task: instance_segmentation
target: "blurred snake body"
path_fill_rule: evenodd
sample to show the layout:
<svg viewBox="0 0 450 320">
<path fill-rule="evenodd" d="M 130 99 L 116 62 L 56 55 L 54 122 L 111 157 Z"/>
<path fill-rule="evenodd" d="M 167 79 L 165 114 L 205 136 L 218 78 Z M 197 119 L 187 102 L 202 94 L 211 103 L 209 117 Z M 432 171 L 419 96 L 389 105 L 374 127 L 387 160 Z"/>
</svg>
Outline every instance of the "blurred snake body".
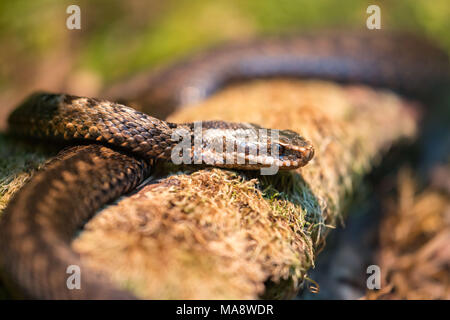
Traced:
<svg viewBox="0 0 450 320">
<path fill-rule="evenodd" d="M 170 161 L 178 142 L 174 135 L 177 130 L 182 130 L 194 146 L 195 124 L 173 124 L 147 115 L 154 114 L 163 117 L 178 107 L 199 101 L 229 83 L 246 79 L 274 77 L 317 78 L 385 87 L 409 94 L 428 95 L 448 83 L 449 68 L 447 56 L 424 40 L 408 36 L 380 33 L 355 33 L 333 32 L 283 38 L 271 38 L 239 43 L 207 51 L 173 66 L 114 87 L 104 95 L 115 101 L 119 100 L 148 113 L 144 113 L 122 104 L 101 100 L 61 94 L 38 93 L 31 96 L 12 113 L 9 119 L 10 131 L 14 135 L 49 141 L 66 141 L 78 145 L 67 148 L 46 164 L 11 200 L 0 221 L 0 255 L 2 271 L 25 297 L 44 299 L 132 299 L 136 298 L 131 292 L 118 288 L 102 275 L 84 266 L 80 258 L 70 247 L 70 242 L 77 229 L 105 204 L 131 191 L 148 177 L 155 160 Z M 282 169 L 293 169 L 306 165 L 313 156 L 314 150 L 310 143 L 295 132 L 283 129 L 274 137 L 271 129 L 264 129 L 253 124 L 204 121 L 201 125 L 203 140 L 199 149 L 189 149 L 187 159 L 194 163 L 197 156 L 209 159 L 208 165 L 249 170 L 275 165 Z M 81 266 L 81 289 L 69 289 L 67 268 L 72 265 Z M 207 151 L 206 145 L 217 139 L 232 143 L 233 148 L 220 152 Z M 250 132 L 250 140 L 240 138 L 238 134 L 242 130 Z M 261 143 L 261 132 L 266 132 L 268 139 Z"/>
</svg>

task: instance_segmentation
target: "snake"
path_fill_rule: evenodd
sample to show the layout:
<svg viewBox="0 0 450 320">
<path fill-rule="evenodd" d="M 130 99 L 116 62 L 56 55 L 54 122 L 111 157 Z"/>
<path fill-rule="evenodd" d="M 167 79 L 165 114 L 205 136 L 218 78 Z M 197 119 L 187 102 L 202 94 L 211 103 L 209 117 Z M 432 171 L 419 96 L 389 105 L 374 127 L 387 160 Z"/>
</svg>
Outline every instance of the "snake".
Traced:
<svg viewBox="0 0 450 320">
<path fill-rule="evenodd" d="M 449 67 L 447 55 L 429 41 L 419 37 L 396 33 L 339 31 L 261 38 L 233 43 L 206 50 L 164 68 L 137 76 L 104 92 L 105 100 L 70 95 L 40 92 L 31 95 L 12 112 L 8 120 L 10 134 L 32 140 L 62 142 L 69 145 L 48 162 L 15 194 L 5 210 L 0 221 L 0 265 L 4 279 L 25 298 L 42 299 L 137 299 L 133 293 L 117 286 L 105 275 L 84 265 L 80 257 L 70 246 L 71 240 L 84 223 L 106 204 L 136 189 L 151 173 L 158 161 L 173 161 L 175 156 L 195 165 L 206 165 L 239 170 L 255 170 L 274 165 L 283 170 L 292 170 L 306 165 L 315 156 L 312 143 L 294 131 L 261 128 L 257 124 L 233 123 L 217 120 L 177 124 L 161 120 L 171 112 L 197 102 L 232 83 L 258 78 L 284 77 L 293 78 L 313 78 L 348 83 L 355 83 L 395 90 L 400 93 L 419 97 L 432 96 L 448 85 Z M 80 287 L 75 289 L 68 288 L 68 266 L 79 266 L 81 271 Z M 222 150 L 208 147 L 218 142 L 233 146 Z M 179 149 L 181 139 L 186 139 L 188 147 Z"/>
</svg>

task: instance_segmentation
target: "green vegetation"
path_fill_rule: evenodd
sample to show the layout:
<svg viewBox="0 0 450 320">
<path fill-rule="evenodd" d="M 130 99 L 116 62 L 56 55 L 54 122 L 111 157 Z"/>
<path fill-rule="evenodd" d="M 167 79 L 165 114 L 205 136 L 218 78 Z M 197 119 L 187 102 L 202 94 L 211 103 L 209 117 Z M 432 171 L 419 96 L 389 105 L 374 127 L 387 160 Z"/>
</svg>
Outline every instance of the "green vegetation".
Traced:
<svg viewBox="0 0 450 320">
<path fill-rule="evenodd" d="M 82 17 L 82 31 L 73 31 L 65 29 L 66 8 L 72 1 L 44 0 L 37 1 L 17 0 L 0 2 L 0 59 L 13 62 L 4 67 L 0 76 L 0 90 L 12 85 L 10 75 L 19 68 L 38 63 L 43 56 L 63 48 L 71 54 L 76 69 L 87 70 L 99 76 L 104 84 L 145 68 L 173 60 L 187 53 L 222 41 L 264 33 L 275 33 L 316 28 L 329 28 L 342 27 L 365 28 L 367 2 L 358 0 L 339 1 L 331 0 L 275 0 L 221 0 L 209 1 L 205 0 L 133 1 L 112 1 L 102 0 L 77 2 L 81 9 Z M 381 8 L 382 29 L 405 29 L 425 34 L 434 39 L 450 52 L 450 2 L 446 0 L 399 0 L 395 1 L 377 1 Z"/>
</svg>

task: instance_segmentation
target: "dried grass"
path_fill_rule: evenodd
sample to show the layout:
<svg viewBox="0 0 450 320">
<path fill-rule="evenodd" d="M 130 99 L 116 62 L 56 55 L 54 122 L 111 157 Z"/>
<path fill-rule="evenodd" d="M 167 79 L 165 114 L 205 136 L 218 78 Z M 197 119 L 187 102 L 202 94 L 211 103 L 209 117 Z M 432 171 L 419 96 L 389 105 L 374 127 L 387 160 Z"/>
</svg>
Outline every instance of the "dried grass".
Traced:
<svg viewBox="0 0 450 320">
<path fill-rule="evenodd" d="M 381 225 L 379 234 L 380 244 L 377 254 L 376 263 L 380 266 L 382 278 L 382 290 L 367 292 L 366 299 L 450 299 L 450 198 L 447 192 L 430 187 L 418 193 L 411 170 L 403 170 L 398 179 L 398 197 L 389 201 L 385 215 Z M 450 167 L 446 171 L 450 173 Z"/>
</svg>

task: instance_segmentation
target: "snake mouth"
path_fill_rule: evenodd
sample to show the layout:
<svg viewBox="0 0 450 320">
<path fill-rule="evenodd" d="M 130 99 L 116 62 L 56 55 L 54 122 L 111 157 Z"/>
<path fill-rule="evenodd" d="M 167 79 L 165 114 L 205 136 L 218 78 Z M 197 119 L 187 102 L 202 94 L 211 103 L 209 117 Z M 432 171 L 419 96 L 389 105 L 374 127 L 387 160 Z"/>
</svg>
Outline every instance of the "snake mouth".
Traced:
<svg viewBox="0 0 450 320">
<path fill-rule="evenodd" d="M 314 150 L 312 146 L 303 147 L 291 146 L 287 147 L 280 144 L 278 147 L 278 152 L 274 154 L 260 154 L 256 155 L 245 152 L 241 153 L 237 152 L 230 152 L 225 160 L 222 156 L 215 152 L 210 152 L 203 150 L 202 156 L 206 164 L 213 165 L 219 167 L 233 168 L 249 170 L 253 170 L 268 167 L 277 167 L 281 170 L 289 170 L 296 169 L 305 165 L 314 157 Z"/>
<path fill-rule="evenodd" d="M 302 146 L 286 145 L 280 144 L 279 151 L 279 157 L 275 163 L 280 169 L 294 169 L 305 165 L 313 158 L 314 154 L 314 148 L 309 144 L 304 145 L 306 146 Z"/>
</svg>

